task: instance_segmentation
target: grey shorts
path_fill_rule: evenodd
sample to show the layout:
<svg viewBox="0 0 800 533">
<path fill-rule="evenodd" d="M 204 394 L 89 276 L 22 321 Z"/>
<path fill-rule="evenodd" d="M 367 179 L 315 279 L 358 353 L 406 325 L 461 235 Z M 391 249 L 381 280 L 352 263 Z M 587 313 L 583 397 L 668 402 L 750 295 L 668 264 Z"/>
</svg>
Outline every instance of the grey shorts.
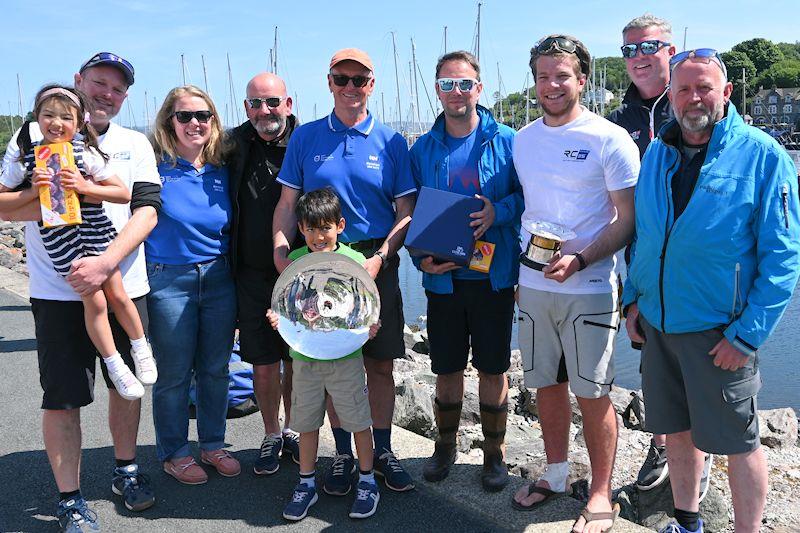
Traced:
<svg viewBox="0 0 800 533">
<path fill-rule="evenodd" d="M 665 334 L 652 327 L 640 313 L 640 321 L 646 340 L 642 352 L 642 381 L 646 410 L 646 429 L 657 434 L 668 434 L 690 431 L 695 446 L 704 452 L 722 455 L 746 453 L 760 446 L 757 410 L 757 393 L 762 385 L 756 357 L 751 359 L 748 364 L 736 371 L 723 370 L 715 366 L 709 351 L 724 337 L 720 329 L 681 334 Z"/>
<path fill-rule="evenodd" d="M 617 293 L 593 294 L 566 294 L 547 292 L 520 286 L 519 303 L 519 340 L 526 386 L 536 388 L 551 386 L 568 381 L 574 395 L 584 398 L 598 398 L 608 394 L 615 376 L 613 355 L 614 339 L 619 326 L 619 313 L 617 303 Z"/>
<path fill-rule="evenodd" d="M 292 429 L 301 433 L 316 431 L 322 426 L 326 410 L 326 392 L 330 396 L 342 427 L 346 431 L 356 433 L 372 426 L 371 414 L 363 358 L 359 357 L 329 361 L 306 361 L 297 359 L 293 360 L 291 417 L 290 424 Z"/>
</svg>

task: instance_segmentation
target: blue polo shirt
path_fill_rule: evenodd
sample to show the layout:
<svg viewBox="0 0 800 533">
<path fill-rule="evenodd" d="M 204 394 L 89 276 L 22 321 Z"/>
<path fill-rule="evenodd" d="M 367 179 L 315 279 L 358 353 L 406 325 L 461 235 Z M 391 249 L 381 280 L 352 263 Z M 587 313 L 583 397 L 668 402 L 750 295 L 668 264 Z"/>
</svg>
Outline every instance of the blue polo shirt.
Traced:
<svg viewBox="0 0 800 533">
<path fill-rule="evenodd" d="M 411 172 L 407 143 L 401 135 L 375 120 L 370 113 L 364 121 L 350 128 L 344 125 L 333 112 L 329 116 L 303 125 L 296 129 L 289 142 L 277 181 L 286 186 L 305 192 L 329 186 L 340 196 L 346 227 L 341 238 L 342 242 L 353 242 L 375 238 L 381 239 L 387 236 L 395 222 L 394 199 L 416 192 Z"/>
<path fill-rule="evenodd" d="M 231 204 L 229 196 L 229 182 L 227 166 L 217 167 L 208 163 L 198 170 L 186 160 L 178 158 L 175 165 L 163 161 L 157 165 L 162 182 L 161 197 L 162 207 L 158 214 L 158 224 L 145 241 L 146 258 L 148 262 L 176 265 L 198 263 L 212 260 L 228 252 L 230 237 Z"/>
</svg>

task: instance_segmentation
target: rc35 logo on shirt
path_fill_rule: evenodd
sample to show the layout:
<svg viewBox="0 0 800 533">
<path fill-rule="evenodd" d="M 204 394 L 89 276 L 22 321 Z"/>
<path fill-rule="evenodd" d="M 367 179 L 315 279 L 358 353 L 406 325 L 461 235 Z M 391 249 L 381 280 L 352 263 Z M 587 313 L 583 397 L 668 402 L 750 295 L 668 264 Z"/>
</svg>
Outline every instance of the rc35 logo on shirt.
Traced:
<svg viewBox="0 0 800 533">
<path fill-rule="evenodd" d="M 566 149 L 563 153 L 562 161 L 575 162 L 580 162 L 585 161 L 590 153 L 590 150 L 584 149 Z"/>
<path fill-rule="evenodd" d="M 131 151 L 122 151 L 120 152 L 114 152 L 109 155 L 109 159 L 112 161 L 131 161 Z"/>
</svg>

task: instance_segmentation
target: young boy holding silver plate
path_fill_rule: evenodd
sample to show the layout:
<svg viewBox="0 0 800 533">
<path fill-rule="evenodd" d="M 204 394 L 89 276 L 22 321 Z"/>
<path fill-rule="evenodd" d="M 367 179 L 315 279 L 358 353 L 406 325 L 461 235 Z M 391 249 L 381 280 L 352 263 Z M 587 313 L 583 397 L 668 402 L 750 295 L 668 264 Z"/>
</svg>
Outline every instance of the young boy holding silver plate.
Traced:
<svg viewBox="0 0 800 533">
<path fill-rule="evenodd" d="M 337 359 L 322 360 L 309 357 L 290 348 L 290 354 L 293 359 L 292 427 L 300 433 L 300 482 L 295 488 L 291 500 L 284 509 L 283 518 L 295 521 L 305 518 L 309 509 L 318 499 L 315 480 L 315 470 L 320 429 L 325 415 L 326 395 L 330 396 L 344 429 L 354 435 L 359 462 L 359 479 L 356 498 L 349 514 L 350 518 L 365 518 L 375 514 L 380 497 L 373 473 L 373 446 L 371 428 L 372 422 L 361 348 Z M 306 246 L 289 253 L 289 259 L 293 261 L 313 252 L 333 252 L 345 255 L 363 265 L 366 259 L 362 254 L 337 241 L 345 226 L 339 199 L 331 188 L 323 188 L 305 194 L 298 201 L 296 208 L 299 229 L 305 238 Z M 266 314 L 272 328 L 278 329 L 280 319 L 278 314 L 271 308 Z M 374 337 L 380 327 L 379 322 L 369 327 L 369 338 Z"/>
</svg>

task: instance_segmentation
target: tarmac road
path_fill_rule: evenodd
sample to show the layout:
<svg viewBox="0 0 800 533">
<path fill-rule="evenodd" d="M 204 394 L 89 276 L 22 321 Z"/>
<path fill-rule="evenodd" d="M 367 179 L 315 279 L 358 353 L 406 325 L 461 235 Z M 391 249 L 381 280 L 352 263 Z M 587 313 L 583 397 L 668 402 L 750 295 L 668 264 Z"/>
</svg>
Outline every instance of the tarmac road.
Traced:
<svg viewBox="0 0 800 533">
<path fill-rule="evenodd" d="M 364 521 L 354 521 L 347 516 L 353 495 L 337 498 L 323 494 L 306 519 L 294 525 L 282 519 L 281 511 L 297 481 L 297 466 L 286 458 L 277 474 L 267 477 L 254 476 L 250 467 L 257 456 L 263 429 L 258 414 L 229 422 L 226 440 L 234 456 L 242 462 L 243 472 L 238 478 L 225 478 L 211 472 L 209 482 L 202 486 L 183 486 L 162 472 L 155 455 L 155 442 L 149 393 L 145 397 L 139 434 L 138 463 L 150 477 L 158 500 L 154 507 L 141 513 L 130 513 L 110 490 L 113 453 L 106 418 L 107 393 L 101 377 L 95 389 L 96 401 L 82 410 L 83 448 L 81 481 L 83 494 L 97 513 L 103 531 L 187 531 L 206 532 L 251 531 L 268 528 L 272 531 L 431 531 L 504 531 L 503 527 L 469 507 L 444 498 L 422 483 L 411 493 L 395 493 L 381 485 L 381 501 L 376 515 Z M 58 527 L 54 516 L 58 495 L 43 446 L 41 434 L 41 390 L 38 379 L 33 321 L 28 302 L 24 298 L 0 288 L 0 479 L 2 490 L 0 509 L 0 531 L 56 531 Z M 331 439 L 321 441 L 319 473 L 328 466 L 333 449 Z M 196 436 L 193 421 L 189 437 Z M 418 463 L 421 458 L 408 459 Z"/>
</svg>

